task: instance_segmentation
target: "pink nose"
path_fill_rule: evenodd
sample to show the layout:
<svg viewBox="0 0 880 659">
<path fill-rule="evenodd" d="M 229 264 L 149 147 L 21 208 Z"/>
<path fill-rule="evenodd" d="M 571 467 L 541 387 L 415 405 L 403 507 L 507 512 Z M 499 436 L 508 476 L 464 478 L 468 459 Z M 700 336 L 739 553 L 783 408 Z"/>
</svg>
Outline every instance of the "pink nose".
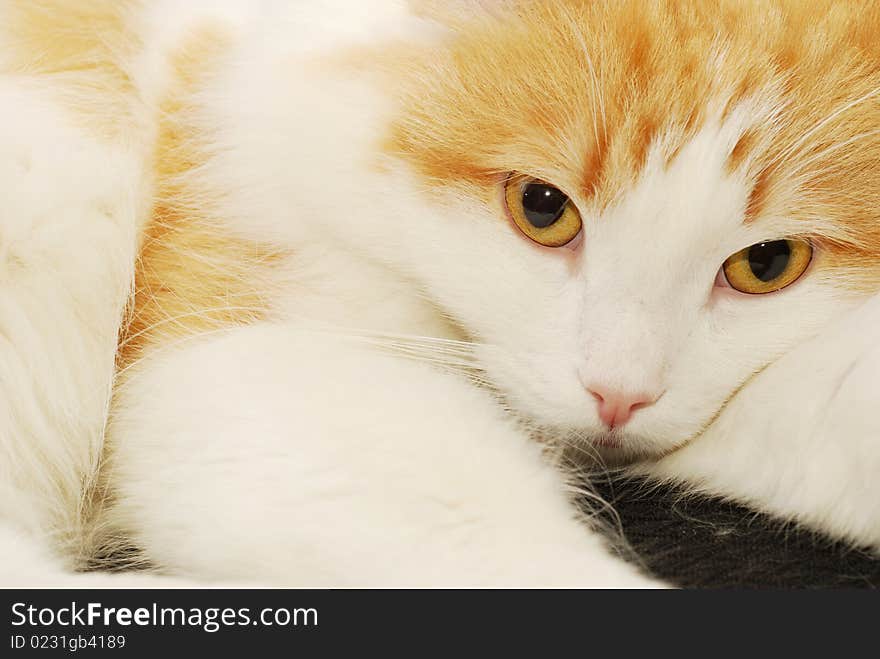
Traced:
<svg viewBox="0 0 880 659">
<path fill-rule="evenodd" d="M 593 386 L 588 389 L 598 402 L 600 419 L 610 429 L 619 428 L 628 423 L 635 411 L 649 406 L 655 403 L 658 398 L 644 392 L 632 393 L 607 389 L 600 386 Z"/>
</svg>

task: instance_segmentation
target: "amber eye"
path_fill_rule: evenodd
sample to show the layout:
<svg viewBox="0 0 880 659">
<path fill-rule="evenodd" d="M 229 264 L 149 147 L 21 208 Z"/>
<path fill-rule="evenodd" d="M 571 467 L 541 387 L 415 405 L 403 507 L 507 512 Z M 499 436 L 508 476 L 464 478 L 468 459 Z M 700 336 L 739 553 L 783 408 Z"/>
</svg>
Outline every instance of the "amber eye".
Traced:
<svg viewBox="0 0 880 659">
<path fill-rule="evenodd" d="M 505 197 L 508 212 L 519 229 L 528 237 L 535 242 L 548 247 L 561 247 L 573 241 L 581 231 L 582 223 L 579 213 L 566 194 L 554 186 L 535 179 L 513 176 L 506 182 Z"/>
<path fill-rule="evenodd" d="M 740 292 L 756 295 L 778 291 L 792 284 L 800 278 L 807 269 L 812 259 L 813 251 L 811 244 L 807 241 L 790 239 L 758 243 L 735 254 L 726 261 L 723 267 L 725 277 L 730 286 Z"/>
</svg>

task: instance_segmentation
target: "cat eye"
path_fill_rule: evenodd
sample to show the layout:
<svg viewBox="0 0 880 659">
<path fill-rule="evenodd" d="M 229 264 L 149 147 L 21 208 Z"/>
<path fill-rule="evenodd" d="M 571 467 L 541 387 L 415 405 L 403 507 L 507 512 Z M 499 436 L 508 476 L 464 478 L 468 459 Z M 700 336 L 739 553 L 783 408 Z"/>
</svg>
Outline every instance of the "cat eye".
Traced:
<svg viewBox="0 0 880 659">
<path fill-rule="evenodd" d="M 582 230 L 582 221 L 579 213 L 567 195 L 556 187 L 536 179 L 514 175 L 508 179 L 505 189 L 505 200 L 508 213 L 521 232 L 533 241 L 547 247 L 562 247 L 573 241 Z"/>
<path fill-rule="evenodd" d="M 809 241 L 790 239 L 758 243 L 735 254 L 726 261 L 723 267 L 723 272 L 727 282 L 732 288 L 743 293 L 757 295 L 776 292 L 796 282 L 804 273 L 812 261 L 813 249 Z"/>
</svg>

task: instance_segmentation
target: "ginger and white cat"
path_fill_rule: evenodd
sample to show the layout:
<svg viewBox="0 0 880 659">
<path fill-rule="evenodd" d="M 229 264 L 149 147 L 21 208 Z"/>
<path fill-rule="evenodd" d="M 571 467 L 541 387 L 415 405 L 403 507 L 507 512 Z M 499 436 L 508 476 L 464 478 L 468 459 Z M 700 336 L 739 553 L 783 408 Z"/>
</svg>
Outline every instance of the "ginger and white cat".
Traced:
<svg viewBox="0 0 880 659">
<path fill-rule="evenodd" d="M 571 450 L 740 501 L 880 551 L 880 329 L 880 3 L 794 0 L 461 0 L 455 1 L 353 0 L 1 0 L 0 5 L 0 337 L 0 584 L 167 584 L 163 577 L 74 575 L 96 552 L 126 546 L 166 578 L 301 586 L 422 585 L 650 586 L 654 581 L 612 555 L 571 500 L 576 486 L 558 455 Z"/>
</svg>

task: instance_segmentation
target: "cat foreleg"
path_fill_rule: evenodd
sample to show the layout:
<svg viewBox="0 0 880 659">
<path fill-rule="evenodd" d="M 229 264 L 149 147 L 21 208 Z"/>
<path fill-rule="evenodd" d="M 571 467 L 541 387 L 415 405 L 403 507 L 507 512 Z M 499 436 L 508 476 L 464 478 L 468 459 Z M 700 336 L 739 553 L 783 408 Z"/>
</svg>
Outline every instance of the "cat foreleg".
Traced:
<svg viewBox="0 0 880 659">
<path fill-rule="evenodd" d="M 343 339 L 274 325 L 239 330 L 153 358 L 121 388 L 112 426 L 113 449 L 108 467 L 117 503 L 110 518 L 142 547 L 148 559 L 172 573 L 206 579 L 245 579 L 273 585 L 318 586 L 648 586 L 654 583 L 615 557 L 585 525 L 567 496 L 563 477 L 543 460 L 541 450 L 490 396 L 463 379 Z"/>
</svg>

